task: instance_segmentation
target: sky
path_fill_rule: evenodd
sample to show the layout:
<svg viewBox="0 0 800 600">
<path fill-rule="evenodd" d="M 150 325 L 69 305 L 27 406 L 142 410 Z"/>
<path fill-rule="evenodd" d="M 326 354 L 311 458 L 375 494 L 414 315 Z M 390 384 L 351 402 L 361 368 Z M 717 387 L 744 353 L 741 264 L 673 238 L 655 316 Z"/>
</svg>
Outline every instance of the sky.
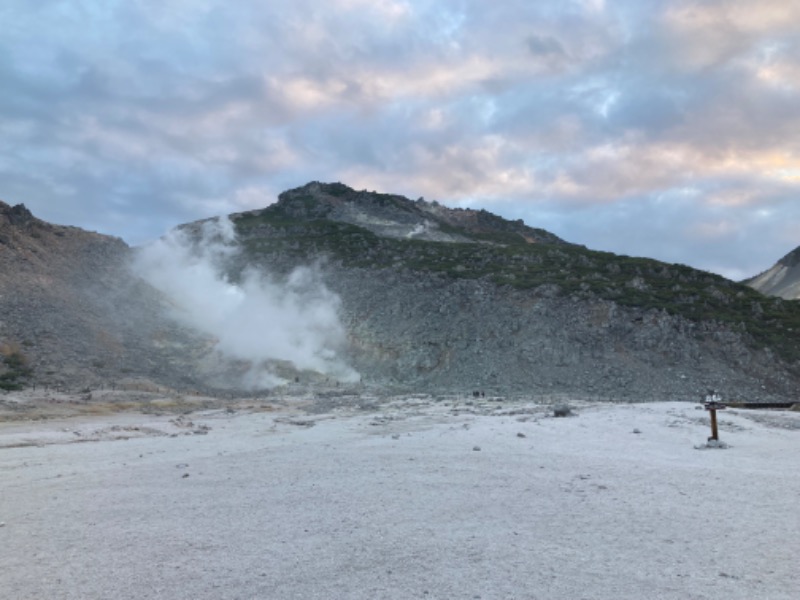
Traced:
<svg viewBox="0 0 800 600">
<path fill-rule="evenodd" d="M 315 180 L 436 201 L 451 207 L 480 208 L 545 229 L 589 248 L 686 264 L 739 280 L 764 270 L 800 244 L 800 0 L 493 0 L 4 0 L 0 5 L 0 199 L 10 204 L 24 203 L 40 219 L 118 236 L 133 246 L 146 243 L 187 221 L 268 206 L 280 192 Z"/>
</svg>

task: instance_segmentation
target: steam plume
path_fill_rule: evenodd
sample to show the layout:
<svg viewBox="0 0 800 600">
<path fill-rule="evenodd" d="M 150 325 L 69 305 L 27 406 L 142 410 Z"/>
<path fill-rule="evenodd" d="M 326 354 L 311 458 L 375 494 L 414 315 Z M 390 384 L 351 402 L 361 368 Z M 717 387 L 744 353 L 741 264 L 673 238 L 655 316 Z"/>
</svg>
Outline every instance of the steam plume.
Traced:
<svg viewBox="0 0 800 600">
<path fill-rule="evenodd" d="M 226 276 L 225 271 L 238 254 L 234 225 L 226 216 L 203 224 L 199 237 L 182 230 L 174 230 L 158 241 L 141 249 L 133 266 L 139 275 L 170 298 L 175 305 L 175 317 L 187 325 L 216 338 L 216 349 L 222 357 L 251 364 L 251 368 L 239 385 L 252 388 L 270 387 L 283 382 L 271 366 L 277 361 L 288 361 L 298 370 L 312 370 L 343 381 L 355 381 L 359 376 L 336 355 L 344 340 L 344 330 L 338 317 L 340 299 L 322 283 L 318 269 L 309 267 L 296 268 L 285 280 L 279 281 L 262 271 L 246 269 L 236 284 Z"/>
</svg>

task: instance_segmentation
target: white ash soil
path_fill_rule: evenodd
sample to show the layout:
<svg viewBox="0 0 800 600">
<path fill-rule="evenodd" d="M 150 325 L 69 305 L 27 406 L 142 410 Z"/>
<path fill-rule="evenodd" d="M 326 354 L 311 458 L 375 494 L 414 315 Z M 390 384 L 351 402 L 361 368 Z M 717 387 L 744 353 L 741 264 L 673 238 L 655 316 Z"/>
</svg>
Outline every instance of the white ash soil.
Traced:
<svg viewBox="0 0 800 600">
<path fill-rule="evenodd" d="M 332 599 L 478 598 L 563 599 L 793 599 L 797 597 L 796 559 L 800 552 L 798 453 L 800 413 L 727 409 L 719 414 L 721 437 L 730 448 L 698 450 L 709 434 L 707 413 L 691 403 L 613 404 L 572 401 L 575 417 L 553 418 L 553 406 L 534 401 L 410 396 L 321 403 L 310 397 L 232 401 L 211 409 L 212 399 L 193 399 L 195 412 L 185 415 L 189 401 L 161 398 L 161 414 L 141 414 L 129 403 L 146 405 L 151 413 L 155 397 L 115 397 L 120 413 L 108 408 L 111 399 L 92 396 L 98 415 L 77 407 L 89 402 L 28 394 L 4 395 L 6 422 L 0 423 L 0 597 L 18 599 Z"/>
</svg>

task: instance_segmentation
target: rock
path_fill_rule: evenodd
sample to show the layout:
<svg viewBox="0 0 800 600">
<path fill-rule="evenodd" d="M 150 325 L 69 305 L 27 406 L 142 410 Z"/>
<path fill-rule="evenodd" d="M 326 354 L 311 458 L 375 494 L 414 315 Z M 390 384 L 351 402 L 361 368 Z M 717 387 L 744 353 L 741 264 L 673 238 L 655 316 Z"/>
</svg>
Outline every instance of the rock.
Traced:
<svg viewBox="0 0 800 600">
<path fill-rule="evenodd" d="M 527 436 L 524 433 L 520 432 L 519 432 L 516 434 L 518 438 L 524 438 Z"/>
<path fill-rule="evenodd" d="M 476 445 L 476 446 L 473 447 L 473 451 L 481 451 L 481 447 Z"/>
<path fill-rule="evenodd" d="M 573 416 L 574 414 L 571 409 L 568 405 L 561 405 L 554 407 L 553 412 L 554 417 L 558 417 L 560 418 L 564 417 Z"/>
<path fill-rule="evenodd" d="M 717 440 L 710 439 L 707 443 L 699 445 L 694 446 L 694 448 L 699 450 L 712 449 L 727 449 L 731 447 L 724 442 Z"/>
</svg>

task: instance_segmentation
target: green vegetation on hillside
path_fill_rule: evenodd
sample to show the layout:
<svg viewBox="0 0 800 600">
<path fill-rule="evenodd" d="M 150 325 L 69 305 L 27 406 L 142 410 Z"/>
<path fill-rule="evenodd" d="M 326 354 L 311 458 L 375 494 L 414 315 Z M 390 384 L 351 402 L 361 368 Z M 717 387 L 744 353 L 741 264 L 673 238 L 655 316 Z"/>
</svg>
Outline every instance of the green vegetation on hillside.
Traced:
<svg viewBox="0 0 800 600">
<path fill-rule="evenodd" d="M 24 354 L 14 347 L 8 347 L 4 346 L 0 351 L 2 358 L 3 369 L 0 373 L 0 389 L 8 391 L 22 389 L 24 381 L 32 375 L 32 369 L 28 366 L 28 361 Z"/>
<path fill-rule="evenodd" d="M 547 285 L 551 293 L 578 299 L 605 299 L 626 306 L 660 310 L 695 321 L 717 321 L 751 335 L 755 347 L 769 347 L 788 363 L 800 362 L 800 344 L 796 341 L 800 327 L 800 301 L 789 301 L 764 296 L 744 285 L 686 266 L 589 250 L 583 247 L 565 244 L 530 244 L 512 230 L 476 234 L 452 227 L 451 231 L 472 239 L 477 243 L 452 243 L 384 238 L 358 226 L 322 219 L 300 220 L 271 207 L 259 212 L 242 215 L 236 223 L 242 242 L 252 258 L 278 256 L 297 261 L 309 260 L 322 255 L 347 267 L 404 269 L 432 273 L 451 278 L 475 279 L 484 278 L 498 285 L 529 291 Z"/>
</svg>

